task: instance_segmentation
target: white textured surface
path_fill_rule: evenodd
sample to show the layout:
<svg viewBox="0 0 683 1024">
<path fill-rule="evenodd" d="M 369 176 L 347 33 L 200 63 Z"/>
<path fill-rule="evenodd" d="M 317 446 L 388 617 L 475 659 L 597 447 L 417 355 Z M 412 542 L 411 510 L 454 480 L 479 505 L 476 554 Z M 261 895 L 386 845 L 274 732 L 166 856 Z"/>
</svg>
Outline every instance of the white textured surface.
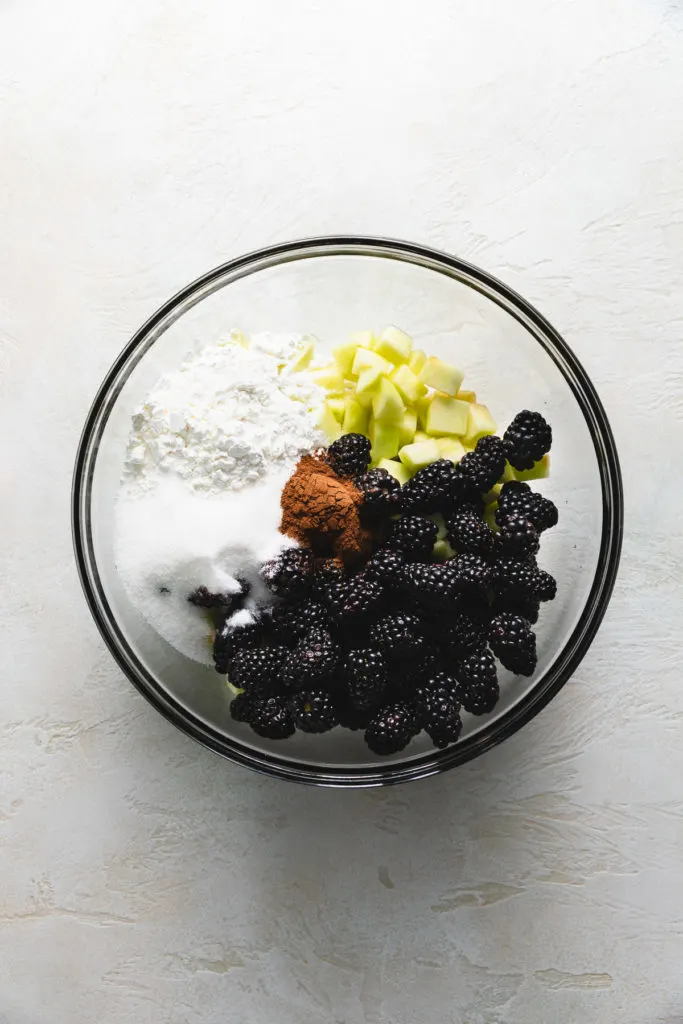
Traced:
<svg viewBox="0 0 683 1024">
<path fill-rule="evenodd" d="M 0 798 L 0 1021 L 4 1024 L 352 1024 L 598 1022 L 668 1024 L 683 1021 L 683 704 L 681 696 L 681 499 L 682 421 L 683 138 L 680 127 L 683 12 L 675 0 L 422 0 L 187 2 L 183 0 L 4 0 L 0 4 L 0 345 L 3 510 L 2 679 Z M 481 760 L 440 779 L 384 792 L 339 793 L 291 787 L 230 767 L 174 731 L 122 680 L 88 618 L 72 564 L 68 519 L 70 471 L 78 432 L 100 378 L 133 329 L 173 290 L 224 258 L 272 240 L 340 230 L 385 233 L 424 241 L 471 258 L 525 293 L 566 334 L 600 390 L 614 426 L 626 471 L 628 528 L 622 571 L 607 620 L 573 682 L 531 726 Z"/>
</svg>

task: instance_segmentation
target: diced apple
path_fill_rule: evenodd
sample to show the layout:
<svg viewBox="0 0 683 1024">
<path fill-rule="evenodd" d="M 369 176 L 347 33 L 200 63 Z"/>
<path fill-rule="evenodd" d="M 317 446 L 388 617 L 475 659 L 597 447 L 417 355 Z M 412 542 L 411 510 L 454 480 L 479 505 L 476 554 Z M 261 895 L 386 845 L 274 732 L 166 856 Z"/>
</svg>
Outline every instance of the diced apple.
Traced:
<svg viewBox="0 0 683 1024">
<path fill-rule="evenodd" d="M 346 400 L 342 397 L 335 397 L 326 399 L 326 404 L 328 408 L 336 418 L 338 422 L 342 422 L 345 413 L 346 405 Z"/>
<path fill-rule="evenodd" d="M 415 472 L 439 459 L 440 456 L 438 446 L 435 440 L 431 439 L 427 441 L 418 442 L 402 447 L 399 452 L 399 458 L 411 471 Z"/>
<path fill-rule="evenodd" d="M 411 473 L 408 467 L 402 463 L 393 459 L 383 458 L 379 460 L 378 468 L 384 469 L 389 473 L 402 485 L 408 481 L 411 477 Z"/>
<path fill-rule="evenodd" d="M 372 350 L 364 348 L 357 348 L 352 365 L 352 373 L 357 376 L 365 369 L 369 367 L 377 368 L 382 373 L 387 375 L 394 369 L 393 364 Z"/>
<path fill-rule="evenodd" d="M 432 400 L 427 413 L 425 425 L 426 432 L 432 436 L 448 434 L 459 436 L 465 434 L 468 424 L 468 414 L 471 408 L 471 404 L 443 395 L 435 395 Z"/>
<path fill-rule="evenodd" d="M 349 342 L 353 343 L 356 348 L 361 347 L 369 349 L 374 348 L 378 340 L 370 329 L 365 331 L 352 332 L 349 336 Z"/>
<path fill-rule="evenodd" d="M 353 362 L 358 348 L 358 344 L 350 340 L 332 349 L 332 355 L 334 360 L 343 374 L 347 376 L 351 375 Z"/>
<path fill-rule="evenodd" d="M 375 421 L 396 425 L 401 425 L 403 421 L 404 403 L 397 389 L 387 377 L 380 377 L 377 390 L 373 396 L 372 405 Z"/>
<path fill-rule="evenodd" d="M 467 403 L 469 414 L 467 428 L 465 436 L 465 442 L 469 444 L 475 444 L 477 440 L 483 436 L 496 433 L 497 426 L 486 406 L 476 403 Z"/>
<path fill-rule="evenodd" d="M 456 396 L 460 401 L 475 402 L 476 404 L 476 394 L 474 391 L 461 389 L 458 392 Z"/>
<path fill-rule="evenodd" d="M 381 334 L 374 348 L 379 354 L 395 364 L 401 364 L 406 362 L 409 358 L 412 348 L 412 340 L 407 334 L 396 327 L 392 326 L 388 326 Z"/>
<path fill-rule="evenodd" d="M 432 401 L 433 396 L 429 394 L 417 400 L 414 404 L 417 414 L 419 428 L 424 429 L 428 411 Z"/>
<path fill-rule="evenodd" d="M 341 436 L 343 431 L 340 423 L 336 418 L 328 406 L 324 406 L 318 418 L 318 424 L 321 429 L 331 441 L 335 440 Z"/>
<path fill-rule="evenodd" d="M 372 420 L 369 427 L 369 438 L 372 446 L 371 457 L 373 463 L 378 464 L 381 459 L 391 459 L 398 453 L 399 445 L 399 427 Z"/>
<path fill-rule="evenodd" d="M 513 469 L 516 479 L 523 482 L 547 478 L 550 473 L 550 457 L 547 453 L 528 470 L 519 470 Z"/>
<path fill-rule="evenodd" d="M 371 396 L 377 391 L 382 375 L 381 371 L 375 367 L 368 367 L 362 370 L 358 377 L 354 392 L 356 399 L 366 395 Z"/>
<path fill-rule="evenodd" d="M 408 361 L 409 368 L 418 376 L 427 360 L 426 354 L 421 350 L 413 350 Z"/>
<path fill-rule="evenodd" d="M 495 513 L 498 506 L 498 502 L 493 502 L 485 507 L 484 512 L 484 520 L 492 530 L 497 531 L 498 527 L 495 518 Z"/>
<path fill-rule="evenodd" d="M 432 553 L 433 557 L 438 561 L 445 561 L 455 556 L 455 552 L 448 541 L 445 539 L 439 539 L 435 542 Z"/>
<path fill-rule="evenodd" d="M 498 501 L 499 496 L 502 489 L 502 484 L 495 484 L 490 491 L 486 492 L 483 496 L 483 500 L 485 504 L 490 504 Z"/>
<path fill-rule="evenodd" d="M 456 396 L 464 378 L 464 373 L 455 367 L 442 361 L 437 357 L 429 357 L 420 371 L 419 376 L 420 381 L 430 387 L 450 396 Z"/>
<path fill-rule="evenodd" d="M 344 434 L 349 433 L 356 433 L 365 434 L 367 431 L 368 419 L 368 411 L 364 408 L 353 398 L 347 398 L 344 418 L 342 424 Z"/>
<path fill-rule="evenodd" d="M 455 463 L 459 462 L 465 454 L 465 449 L 461 442 L 456 437 L 438 437 L 437 444 L 439 448 L 441 458 L 449 459 Z"/>
<path fill-rule="evenodd" d="M 416 442 L 430 441 L 433 440 L 432 436 L 424 431 L 420 430 L 416 430 L 414 436 L 413 440 Z"/>
<path fill-rule="evenodd" d="M 404 400 L 408 403 L 413 403 L 426 394 L 427 390 L 426 386 L 420 382 L 418 378 L 408 366 L 404 364 L 399 366 L 390 374 L 390 378 L 401 394 Z"/>
<path fill-rule="evenodd" d="M 343 392 L 345 387 L 345 382 L 344 375 L 336 364 L 334 363 L 315 371 L 314 378 L 318 384 L 330 392 Z"/>
<path fill-rule="evenodd" d="M 516 472 L 509 462 L 506 462 L 503 474 L 503 482 L 505 483 L 513 481 L 517 479 Z"/>
<path fill-rule="evenodd" d="M 401 446 L 411 443 L 414 439 L 417 427 L 417 415 L 414 409 L 405 409 L 403 416 L 403 421 L 400 430 L 400 440 Z"/>
</svg>

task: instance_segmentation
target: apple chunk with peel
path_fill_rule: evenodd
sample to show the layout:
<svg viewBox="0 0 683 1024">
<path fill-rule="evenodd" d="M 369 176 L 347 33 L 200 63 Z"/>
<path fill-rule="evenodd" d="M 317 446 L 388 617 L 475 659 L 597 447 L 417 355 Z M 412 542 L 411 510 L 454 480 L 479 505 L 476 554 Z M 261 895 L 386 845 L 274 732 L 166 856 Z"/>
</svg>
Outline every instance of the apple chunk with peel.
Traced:
<svg viewBox="0 0 683 1024">
<path fill-rule="evenodd" d="M 440 458 L 440 452 L 436 441 L 432 439 L 433 440 L 418 442 L 402 447 L 399 452 L 399 458 L 410 470 L 414 472 L 436 461 Z"/>
<path fill-rule="evenodd" d="M 465 436 L 465 443 L 472 446 L 483 436 L 496 433 L 497 426 L 486 406 L 476 403 L 467 403 L 469 410 L 468 421 Z"/>
<path fill-rule="evenodd" d="M 409 359 L 412 348 L 412 338 L 395 326 L 388 326 L 382 333 L 374 347 L 375 351 L 396 365 L 404 363 Z"/>
<path fill-rule="evenodd" d="M 455 367 L 442 361 L 437 357 L 429 357 L 419 373 L 419 378 L 422 383 L 452 397 L 456 395 L 464 379 L 464 373 Z"/>
</svg>

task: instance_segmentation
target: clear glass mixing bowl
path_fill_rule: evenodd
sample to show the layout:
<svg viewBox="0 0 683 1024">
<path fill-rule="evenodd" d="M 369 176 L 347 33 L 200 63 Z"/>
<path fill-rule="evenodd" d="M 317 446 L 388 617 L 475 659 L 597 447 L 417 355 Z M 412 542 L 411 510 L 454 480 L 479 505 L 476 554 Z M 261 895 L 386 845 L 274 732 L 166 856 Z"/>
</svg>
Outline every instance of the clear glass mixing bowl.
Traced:
<svg viewBox="0 0 683 1024">
<path fill-rule="evenodd" d="M 513 733 L 538 712 L 567 681 L 587 651 L 607 607 L 617 571 L 622 537 L 623 504 L 619 463 L 609 423 L 592 384 L 566 343 L 543 317 L 521 297 L 483 271 L 452 256 L 401 241 L 349 236 L 318 238 L 279 245 L 237 258 L 209 272 L 174 296 L 135 334 L 106 376 L 88 416 L 78 450 L 74 479 L 72 514 L 76 558 L 88 605 L 107 645 L 127 677 L 162 714 L 196 740 L 239 764 L 285 779 L 341 787 L 381 785 L 425 777 L 467 761 Z M 559 580 L 558 599 L 543 607 L 538 626 L 538 669 L 530 680 L 501 672 L 501 700 L 492 714 L 477 718 L 467 715 L 459 743 L 437 752 L 423 734 L 400 754 L 384 759 L 370 754 L 360 734 L 338 729 L 318 737 L 299 733 L 285 741 L 266 741 L 229 717 L 230 694 L 221 676 L 179 655 L 148 626 L 129 601 L 118 578 L 113 559 L 114 510 L 132 412 L 160 375 L 176 367 L 188 351 L 223 338 L 230 329 L 313 332 L 327 348 L 339 343 L 352 331 L 398 323 L 422 348 L 466 368 L 467 385 L 476 390 L 502 425 L 523 407 L 543 411 L 553 426 L 552 475 L 539 486 L 559 506 L 559 527 L 544 536 L 541 562 Z"/>
</svg>

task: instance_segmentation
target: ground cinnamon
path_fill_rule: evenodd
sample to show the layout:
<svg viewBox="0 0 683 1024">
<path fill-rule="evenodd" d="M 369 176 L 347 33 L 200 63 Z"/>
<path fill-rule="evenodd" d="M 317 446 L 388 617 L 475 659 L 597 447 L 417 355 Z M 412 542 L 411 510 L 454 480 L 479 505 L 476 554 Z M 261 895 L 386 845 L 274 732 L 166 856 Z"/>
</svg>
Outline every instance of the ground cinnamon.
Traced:
<svg viewBox="0 0 683 1024">
<path fill-rule="evenodd" d="M 363 497 L 351 480 L 339 477 L 322 456 L 306 455 L 300 459 L 293 474 L 284 486 L 281 498 L 282 516 L 281 531 L 312 550 L 317 556 L 341 559 L 347 567 L 358 563 L 368 554 L 371 537 L 370 531 L 361 523 L 360 512 Z"/>
</svg>

